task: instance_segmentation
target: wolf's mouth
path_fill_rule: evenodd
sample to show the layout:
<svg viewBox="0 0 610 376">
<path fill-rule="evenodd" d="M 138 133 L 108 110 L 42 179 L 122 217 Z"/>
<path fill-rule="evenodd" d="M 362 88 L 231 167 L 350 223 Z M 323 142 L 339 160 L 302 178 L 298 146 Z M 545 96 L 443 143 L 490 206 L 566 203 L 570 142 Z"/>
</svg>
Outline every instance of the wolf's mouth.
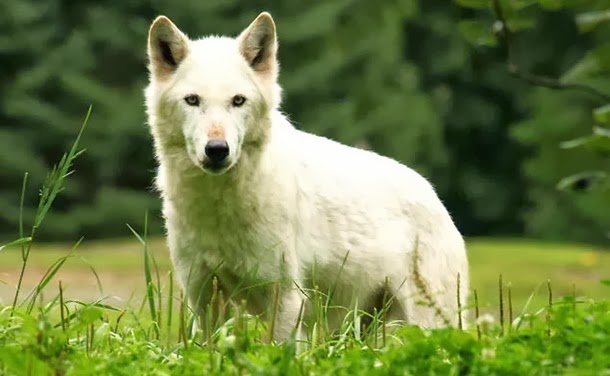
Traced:
<svg viewBox="0 0 610 376">
<path fill-rule="evenodd" d="M 226 161 L 219 162 L 215 162 L 210 160 L 207 160 L 202 163 L 202 168 L 207 172 L 214 174 L 220 174 L 224 172 L 228 169 L 229 163 Z"/>
</svg>

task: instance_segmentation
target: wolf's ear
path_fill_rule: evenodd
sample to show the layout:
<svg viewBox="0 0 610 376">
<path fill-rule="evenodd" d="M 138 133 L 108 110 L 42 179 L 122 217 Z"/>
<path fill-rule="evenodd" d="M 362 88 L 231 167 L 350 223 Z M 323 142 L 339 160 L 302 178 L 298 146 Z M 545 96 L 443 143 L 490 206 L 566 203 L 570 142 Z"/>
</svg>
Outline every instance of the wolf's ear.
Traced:
<svg viewBox="0 0 610 376">
<path fill-rule="evenodd" d="M 159 79 L 163 79 L 174 73 L 178 66 L 187 55 L 189 46 L 189 39 L 174 25 L 170 19 L 164 16 L 159 16 L 153 22 L 149 30 L 148 43 L 149 68 L 152 74 Z"/>
<path fill-rule="evenodd" d="M 276 31 L 275 24 L 270 14 L 266 12 L 263 12 L 238 36 L 240 52 L 252 68 L 258 72 L 266 72 L 273 71 L 277 66 L 277 61 L 276 54 L 277 50 Z"/>
</svg>

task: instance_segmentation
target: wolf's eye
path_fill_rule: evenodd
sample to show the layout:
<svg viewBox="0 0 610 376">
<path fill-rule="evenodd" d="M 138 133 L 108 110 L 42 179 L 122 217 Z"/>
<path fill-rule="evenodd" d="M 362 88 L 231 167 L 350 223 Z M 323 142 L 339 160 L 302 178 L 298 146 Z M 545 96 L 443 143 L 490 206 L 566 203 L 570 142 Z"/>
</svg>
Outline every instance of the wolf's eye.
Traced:
<svg viewBox="0 0 610 376">
<path fill-rule="evenodd" d="M 198 106 L 200 102 L 200 100 L 199 96 L 195 95 L 187 95 L 184 99 L 187 104 L 191 106 Z"/>
<path fill-rule="evenodd" d="M 245 103 L 246 99 L 243 95 L 235 95 L 232 99 L 232 105 L 235 107 L 239 107 L 243 105 Z"/>
</svg>

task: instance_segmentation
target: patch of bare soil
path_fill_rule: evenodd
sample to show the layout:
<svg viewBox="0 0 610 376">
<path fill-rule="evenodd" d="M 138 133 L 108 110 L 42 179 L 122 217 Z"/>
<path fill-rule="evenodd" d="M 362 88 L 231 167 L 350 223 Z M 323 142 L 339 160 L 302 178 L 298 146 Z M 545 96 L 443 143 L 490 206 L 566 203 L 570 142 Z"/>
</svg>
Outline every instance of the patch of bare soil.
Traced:
<svg viewBox="0 0 610 376">
<path fill-rule="evenodd" d="M 144 298 L 145 284 L 144 273 L 140 270 L 136 271 L 124 270 L 97 270 L 98 280 L 93 272 L 86 267 L 66 267 L 61 269 L 43 292 L 43 299 L 48 300 L 53 299 L 59 292 L 59 280 L 63 285 L 65 299 L 71 299 L 89 303 L 104 297 L 104 303 L 118 307 L 138 307 Z M 16 268 L 10 269 L 3 269 L 0 265 L 0 305 L 8 305 L 12 303 L 18 281 L 20 271 Z M 25 274 L 20 295 L 20 300 L 29 294 L 36 285 L 40 282 L 47 270 L 46 268 L 27 268 Z M 166 273 L 161 274 L 161 285 L 167 285 Z"/>
</svg>

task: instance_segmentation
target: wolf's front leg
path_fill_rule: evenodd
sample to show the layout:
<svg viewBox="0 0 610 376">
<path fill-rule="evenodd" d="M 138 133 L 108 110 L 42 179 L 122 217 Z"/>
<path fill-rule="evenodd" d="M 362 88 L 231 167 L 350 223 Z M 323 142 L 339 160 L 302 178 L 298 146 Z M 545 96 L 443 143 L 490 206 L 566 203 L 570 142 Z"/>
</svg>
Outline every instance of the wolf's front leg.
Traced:
<svg viewBox="0 0 610 376">
<path fill-rule="evenodd" d="M 302 317 L 299 321 L 299 317 L 301 313 L 301 307 L 304 306 L 306 298 L 296 287 L 292 286 L 280 292 L 278 310 L 276 317 L 273 338 L 276 342 L 280 342 L 286 340 L 294 330 L 296 331 L 297 351 L 298 353 L 302 349 L 306 338 L 305 334 L 302 328 Z"/>
<path fill-rule="evenodd" d="M 209 268 L 201 266 L 196 267 L 192 263 L 188 269 L 178 268 L 177 270 L 185 298 L 188 304 L 188 309 L 194 314 L 194 320 L 191 332 L 192 336 L 196 334 L 198 330 L 204 327 L 207 309 L 212 299 L 213 291 L 213 277 Z"/>
</svg>

